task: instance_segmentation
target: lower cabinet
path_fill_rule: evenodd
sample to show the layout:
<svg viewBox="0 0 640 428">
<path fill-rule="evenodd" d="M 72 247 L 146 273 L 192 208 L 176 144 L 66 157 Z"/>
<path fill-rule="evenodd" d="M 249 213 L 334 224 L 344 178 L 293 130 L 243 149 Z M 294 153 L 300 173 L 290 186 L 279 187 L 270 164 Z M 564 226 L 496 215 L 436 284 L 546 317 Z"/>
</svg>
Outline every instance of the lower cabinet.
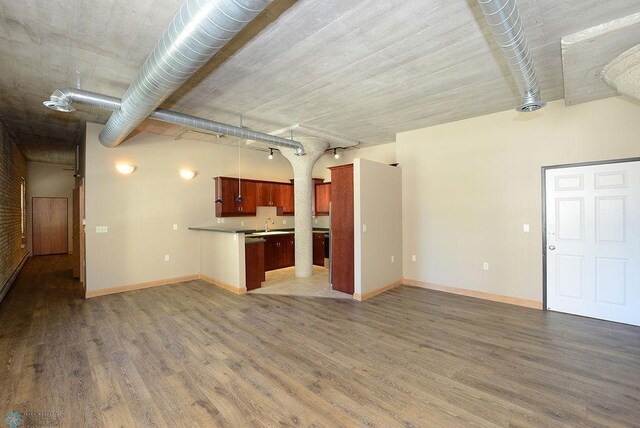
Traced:
<svg viewBox="0 0 640 428">
<path fill-rule="evenodd" d="M 324 266 L 325 241 L 324 233 L 313 233 L 313 264 L 319 266 Z"/>
<path fill-rule="evenodd" d="M 265 280 L 265 244 L 260 242 L 260 243 L 245 244 L 245 263 L 246 287 L 248 291 L 261 287 L 261 283 Z"/>
<path fill-rule="evenodd" d="M 265 254 L 264 258 L 265 262 L 265 270 L 268 271 L 293 266 L 295 263 L 295 233 L 281 235 L 269 236 L 265 236 Z"/>
</svg>

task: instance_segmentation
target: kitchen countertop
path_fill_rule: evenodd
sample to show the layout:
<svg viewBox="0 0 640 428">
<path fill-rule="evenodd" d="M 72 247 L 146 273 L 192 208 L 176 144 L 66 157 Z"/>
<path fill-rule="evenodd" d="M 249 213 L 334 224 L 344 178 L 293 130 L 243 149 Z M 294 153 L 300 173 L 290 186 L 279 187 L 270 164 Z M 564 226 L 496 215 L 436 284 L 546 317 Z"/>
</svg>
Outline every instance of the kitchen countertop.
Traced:
<svg viewBox="0 0 640 428">
<path fill-rule="evenodd" d="M 247 235 L 258 233 L 263 233 L 265 230 L 248 229 L 244 229 L 224 228 L 216 226 L 193 226 L 188 228 L 189 230 L 204 231 L 220 232 L 225 233 L 243 233 Z M 293 227 L 288 229 L 273 229 L 269 232 L 290 233 L 294 233 Z M 320 233 L 329 231 L 329 228 L 313 228 L 313 232 Z"/>
<path fill-rule="evenodd" d="M 224 228 L 213 226 L 193 226 L 188 228 L 189 230 L 206 231 L 218 232 L 229 233 L 244 233 L 249 234 L 257 231 L 253 229 L 242 229 Z"/>
</svg>

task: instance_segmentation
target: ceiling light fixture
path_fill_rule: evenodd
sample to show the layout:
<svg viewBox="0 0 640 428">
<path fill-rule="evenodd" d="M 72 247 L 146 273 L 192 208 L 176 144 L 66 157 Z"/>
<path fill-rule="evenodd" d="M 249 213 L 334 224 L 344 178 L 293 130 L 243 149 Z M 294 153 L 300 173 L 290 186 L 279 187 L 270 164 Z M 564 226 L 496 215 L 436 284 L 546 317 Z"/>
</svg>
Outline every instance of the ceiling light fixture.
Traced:
<svg viewBox="0 0 640 428">
<path fill-rule="evenodd" d="M 268 154 L 268 159 L 271 160 L 273 159 L 273 150 L 274 150 L 273 148 L 269 148 L 270 152 L 269 156 Z"/>
<path fill-rule="evenodd" d="M 182 178 L 185 180 L 190 180 L 194 178 L 196 174 L 196 172 L 192 170 L 188 169 L 181 169 L 179 172 L 181 178 Z"/>
<path fill-rule="evenodd" d="M 339 159 L 341 154 L 337 153 L 337 148 L 334 148 L 333 151 L 333 155 L 335 159 Z"/>
<path fill-rule="evenodd" d="M 124 175 L 128 175 L 132 173 L 136 170 L 136 166 L 130 164 L 124 163 L 117 163 L 115 166 L 116 170 L 120 173 Z"/>
</svg>

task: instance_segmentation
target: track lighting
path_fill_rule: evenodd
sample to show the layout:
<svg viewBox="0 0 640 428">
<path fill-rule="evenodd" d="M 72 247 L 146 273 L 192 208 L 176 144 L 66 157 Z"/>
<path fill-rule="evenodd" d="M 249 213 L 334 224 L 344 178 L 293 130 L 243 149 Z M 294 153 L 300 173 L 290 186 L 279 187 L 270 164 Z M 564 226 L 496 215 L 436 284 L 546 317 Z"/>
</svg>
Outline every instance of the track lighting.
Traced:
<svg viewBox="0 0 640 428">
<path fill-rule="evenodd" d="M 333 155 L 335 159 L 339 159 L 341 154 L 337 153 L 337 148 L 334 148 L 333 151 Z"/>
<path fill-rule="evenodd" d="M 270 154 L 268 155 L 268 159 L 271 160 L 273 159 L 273 150 L 275 149 L 271 148 L 268 150 L 270 150 Z"/>
</svg>

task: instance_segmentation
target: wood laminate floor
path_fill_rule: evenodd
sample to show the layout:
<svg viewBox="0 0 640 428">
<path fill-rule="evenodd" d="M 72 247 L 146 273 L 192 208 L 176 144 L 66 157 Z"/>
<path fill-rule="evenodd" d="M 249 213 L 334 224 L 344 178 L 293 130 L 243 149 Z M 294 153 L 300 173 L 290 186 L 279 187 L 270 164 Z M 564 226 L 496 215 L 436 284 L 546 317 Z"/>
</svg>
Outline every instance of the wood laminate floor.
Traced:
<svg viewBox="0 0 640 428">
<path fill-rule="evenodd" d="M 199 281 L 83 300 L 77 283 L 71 281 L 71 259 L 62 255 L 31 258 L 0 306 L 0 418 L 10 411 L 21 411 L 34 424 L 51 422 L 64 426 L 271 426 L 286 425 L 334 427 L 343 426 L 631 426 L 640 424 L 640 328 L 502 304 L 402 286 L 362 303 L 350 300 L 264 295 L 237 296 Z"/>
</svg>

